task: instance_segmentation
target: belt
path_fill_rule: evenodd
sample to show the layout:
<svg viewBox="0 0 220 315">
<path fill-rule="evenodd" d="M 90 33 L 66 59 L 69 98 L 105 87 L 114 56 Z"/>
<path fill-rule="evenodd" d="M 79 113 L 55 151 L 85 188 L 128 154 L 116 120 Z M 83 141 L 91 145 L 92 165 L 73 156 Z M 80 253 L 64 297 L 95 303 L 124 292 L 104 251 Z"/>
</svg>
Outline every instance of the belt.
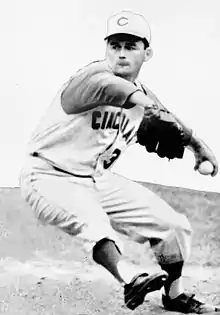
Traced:
<svg viewBox="0 0 220 315">
<path fill-rule="evenodd" d="M 50 166 L 52 166 L 54 170 L 56 170 L 63 173 L 76 177 L 85 178 L 92 178 L 93 182 L 94 181 L 93 177 L 90 175 L 82 175 L 73 173 L 58 167 L 53 165 L 50 160 L 49 160 L 37 152 L 34 152 L 30 154 L 34 157 L 38 157 L 44 160 L 50 164 Z"/>
</svg>

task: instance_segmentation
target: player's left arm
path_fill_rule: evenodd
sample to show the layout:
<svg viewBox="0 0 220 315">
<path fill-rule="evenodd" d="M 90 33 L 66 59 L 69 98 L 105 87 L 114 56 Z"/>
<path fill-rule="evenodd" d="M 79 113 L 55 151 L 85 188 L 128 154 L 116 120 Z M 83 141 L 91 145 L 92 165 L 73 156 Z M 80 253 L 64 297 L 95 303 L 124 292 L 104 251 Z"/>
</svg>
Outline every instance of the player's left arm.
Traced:
<svg viewBox="0 0 220 315">
<path fill-rule="evenodd" d="M 195 163 L 194 170 L 198 170 L 200 166 L 204 161 L 208 161 L 212 164 L 213 168 L 213 170 L 211 174 L 211 176 L 213 176 L 217 175 L 218 171 L 218 163 L 216 158 L 214 154 L 207 144 L 194 133 L 191 128 L 190 128 L 179 119 L 176 115 L 172 113 L 176 120 L 182 127 L 184 132 L 189 140 L 187 146 L 186 144 L 186 148 L 193 152 L 193 153 L 195 157 Z M 145 86 L 143 86 L 146 93 L 151 99 L 153 99 L 160 108 L 167 110 L 167 109 L 160 101 L 155 94 L 151 91 Z"/>
</svg>

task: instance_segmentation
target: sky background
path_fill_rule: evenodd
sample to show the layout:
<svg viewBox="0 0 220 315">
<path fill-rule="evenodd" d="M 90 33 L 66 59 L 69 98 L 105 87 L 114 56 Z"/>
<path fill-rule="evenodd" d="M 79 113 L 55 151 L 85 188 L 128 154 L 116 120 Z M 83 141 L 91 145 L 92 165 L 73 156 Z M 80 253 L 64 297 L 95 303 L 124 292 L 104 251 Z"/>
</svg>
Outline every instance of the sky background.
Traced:
<svg viewBox="0 0 220 315">
<path fill-rule="evenodd" d="M 1 40 L 0 75 L 0 149 L 0 186 L 17 186 L 19 173 L 24 157 L 27 143 L 33 130 L 60 87 L 77 70 L 93 60 L 103 59 L 105 51 L 104 39 L 106 28 L 106 19 L 112 14 L 123 9 L 131 10 L 143 14 L 151 25 L 154 56 L 142 69 L 139 77 L 158 97 L 164 104 L 190 126 L 211 147 L 220 162 L 219 136 L 220 132 L 219 112 L 220 100 L 219 90 L 220 62 L 220 0 L 143 0 L 127 1 L 83 0 L 0 0 L 0 36 Z M 191 152 L 186 152 L 184 159 L 169 162 L 151 154 L 147 154 L 142 146 L 134 145 L 116 164 L 113 170 L 132 179 L 168 185 L 220 192 L 220 174 L 214 178 L 200 175 L 193 170 L 194 158 Z"/>
</svg>

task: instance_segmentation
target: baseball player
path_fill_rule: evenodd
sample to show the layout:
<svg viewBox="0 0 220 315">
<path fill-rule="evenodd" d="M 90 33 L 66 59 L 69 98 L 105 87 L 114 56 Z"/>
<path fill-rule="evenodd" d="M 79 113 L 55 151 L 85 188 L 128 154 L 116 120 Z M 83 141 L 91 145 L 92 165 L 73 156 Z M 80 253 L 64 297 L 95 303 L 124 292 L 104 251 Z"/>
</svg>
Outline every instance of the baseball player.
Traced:
<svg viewBox="0 0 220 315">
<path fill-rule="evenodd" d="M 132 311 L 143 302 L 147 293 L 163 288 L 162 302 L 166 310 L 184 312 L 203 313 L 217 311 L 217 307 L 198 301 L 193 294 L 186 293 L 182 285 L 182 269 L 190 254 L 192 230 L 188 219 L 182 214 L 178 213 L 150 190 L 128 179 L 111 172 L 111 168 L 127 147 L 136 143 L 145 146 L 146 150 L 170 159 L 183 157 L 184 149 L 188 148 L 195 153 L 196 171 L 203 161 L 209 161 L 213 166 L 212 177 L 218 173 L 218 165 L 213 153 L 193 132 L 163 106 L 153 93 L 137 79 L 142 65 L 152 57 L 151 36 L 149 25 L 143 16 L 129 11 L 122 11 L 110 17 L 107 26 L 105 59 L 91 63 L 78 71 L 62 86 L 32 136 L 28 146 L 27 155 L 20 177 L 20 185 L 23 196 L 41 222 L 55 226 L 72 236 L 81 237 L 95 262 L 110 272 L 123 287 L 125 305 Z M 134 241 L 142 244 L 149 242 L 161 269 L 157 274 L 139 273 L 123 259 L 123 245 L 117 233 L 122 233 Z"/>
</svg>

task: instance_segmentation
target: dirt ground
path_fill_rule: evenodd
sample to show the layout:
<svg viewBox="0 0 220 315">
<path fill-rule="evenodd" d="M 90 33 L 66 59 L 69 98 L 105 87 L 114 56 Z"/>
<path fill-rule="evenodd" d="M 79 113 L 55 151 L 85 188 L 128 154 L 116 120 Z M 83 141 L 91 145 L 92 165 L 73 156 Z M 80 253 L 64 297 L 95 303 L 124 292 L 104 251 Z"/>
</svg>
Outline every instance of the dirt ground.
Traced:
<svg viewBox="0 0 220 315">
<path fill-rule="evenodd" d="M 44 227 L 37 222 L 29 208 L 21 199 L 19 189 L 5 189 L 0 189 L 0 314 L 21 315 L 35 315 L 39 314 L 52 315 L 88 315 L 92 314 L 107 315 L 118 315 L 131 314 L 138 315 L 151 314 L 155 315 L 168 313 L 161 306 L 161 292 L 158 291 L 150 294 L 146 297 L 145 303 L 132 312 L 123 306 L 123 290 L 110 274 L 101 267 L 95 264 L 84 250 L 82 241 L 78 238 L 73 239 L 52 227 Z M 161 196 L 177 210 L 186 214 L 189 218 L 195 231 L 194 235 L 191 259 L 187 264 L 184 271 L 184 283 L 187 290 L 192 291 L 203 300 L 211 303 L 220 304 L 220 194 L 201 192 L 183 189 L 147 184 L 153 190 Z M 141 245 L 133 243 L 121 236 L 125 243 L 125 251 L 126 259 L 140 270 L 149 272 L 159 269 L 148 245 Z"/>
</svg>

